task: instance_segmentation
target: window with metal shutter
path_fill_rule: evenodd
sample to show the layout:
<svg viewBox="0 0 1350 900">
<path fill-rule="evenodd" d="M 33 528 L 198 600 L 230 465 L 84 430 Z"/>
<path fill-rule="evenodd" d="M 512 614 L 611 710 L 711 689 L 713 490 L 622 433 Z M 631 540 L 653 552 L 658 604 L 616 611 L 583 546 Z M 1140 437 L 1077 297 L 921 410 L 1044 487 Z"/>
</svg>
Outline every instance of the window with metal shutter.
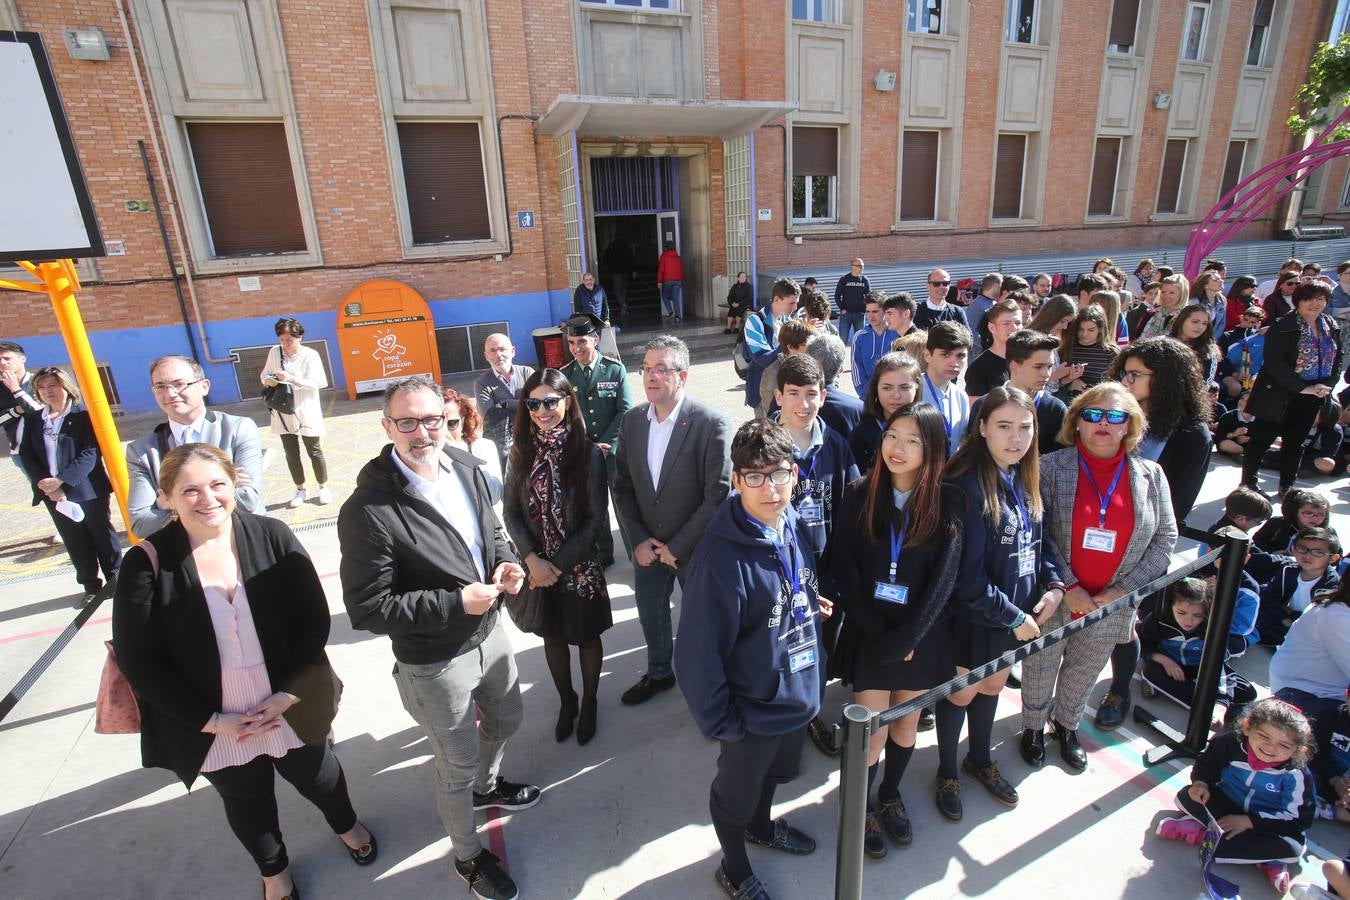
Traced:
<svg viewBox="0 0 1350 900">
<path fill-rule="evenodd" d="M 222 257 L 295 252 L 304 252 L 307 248 L 284 125 L 280 123 L 210 123 L 190 122 L 185 125 L 214 256 Z"/>
<path fill-rule="evenodd" d="M 793 176 L 838 176 L 838 130 L 834 128 L 799 126 L 794 125 L 792 129 L 793 169 Z"/>
<path fill-rule="evenodd" d="M 399 122 L 397 126 L 413 244 L 429 244 L 462 241 L 488 240 L 492 237 L 478 123 Z"/>
<path fill-rule="evenodd" d="M 1100 137 L 1096 139 L 1088 211 L 1089 215 L 1098 216 L 1109 216 L 1115 214 L 1115 201 L 1117 177 L 1122 145 L 1122 138 Z"/>
<path fill-rule="evenodd" d="M 901 200 L 901 220 L 930 221 L 937 219 L 936 198 L 939 158 L 939 131 L 905 131 L 903 137 Z"/>
<path fill-rule="evenodd" d="M 1157 213 L 1173 213 L 1178 212 L 1188 141 L 1183 139 L 1168 139 L 1165 147 L 1156 208 Z"/>
<path fill-rule="evenodd" d="M 994 218 L 1016 219 L 1022 217 L 1022 203 L 1023 181 L 1027 136 L 1023 134 L 1000 134 L 998 137 L 992 214 Z"/>
</svg>

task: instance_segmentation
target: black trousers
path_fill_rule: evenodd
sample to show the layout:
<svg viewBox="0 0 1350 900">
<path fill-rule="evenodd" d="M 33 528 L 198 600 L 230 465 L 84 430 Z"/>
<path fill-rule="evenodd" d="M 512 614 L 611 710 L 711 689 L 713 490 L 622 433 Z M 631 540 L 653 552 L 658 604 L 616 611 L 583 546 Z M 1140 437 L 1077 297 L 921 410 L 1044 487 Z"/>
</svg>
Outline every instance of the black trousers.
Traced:
<svg viewBox="0 0 1350 900">
<path fill-rule="evenodd" d="M 263 878 L 276 875 L 288 868 L 289 861 L 281 834 L 274 788 L 274 770 L 295 787 L 298 792 L 318 808 L 335 834 L 343 834 L 355 827 L 357 816 L 351 804 L 343 770 L 330 745 L 326 742 L 321 745 L 308 745 L 295 749 L 278 759 L 263 755 L 245 764 L 202 774 L 218 791 L 223 801 L 228 822 L 236 837 L 254 859 Z"/>
<path fill-rule="evenodd" d="M 1220 839 L 1215 852 L 1215 862 L 1246 864 L 1273 862 L 1297 863 L 1305 847 L 1302 838 L 1249 829 L 1237 835 Z M 1188 788 L 1183 788 L 1177 793 L 1176 801 L 1180 809 L 1192 818 L 1203 824 L 1209 824 L 1205 807 L 1215 820 L 1231 814 L 1243 814 L 1243 809 L 1229 799 L 1217 785 L 1210 785 L 1210 797 L 1207 805 L 1197 804 L 1189 795 Z"/>
<path fill-rule="evenodd" d="M 1310 395 L 1299 393 L 1291 396 L 1281 421 L 1254 420 L 1249 427 L 1250 440 L 1245 447 L 1242 468 L 1242 484 L 1255 485 L 1264 456 L 1278 436 L 1282 441 L 1279 462 L 1279 482 L 1281 486 L 1293 485 L 1298 475 L 1302 452 L 1302 445 L 1326 400 Z"/>
<path fill-rule="evenodd" d="M 304 486 L 306 480 L 298 443 L 303 440 L 305 450 L 310 460 L 316 482 L 324 486 L 327 482 L 326 460 L 320 444 L 321 436 L 305 436 L 287 433 L 280 436 L 290 474 L 294 484 L 298 487 Z"/>
<path fill-rule="evenodd" d="M 105 496 L 78 503 L 84 514 L 84 521 L 77 523 L 55 509 L 55 503 L 43 500 L 76 570 L 77 579 L 86 592 L 93 593 L 100 589 L 99 569 L 109 584 L 115 580 L 120 565 L 121 551 L 119 541 L 110 518 L 110 496 Z"/>
<path fill-rule="evenodd" d="M 715 824 L 726 824 L 742 829 L 750 825 L 766 789 L 791 781 L 798 773 L 806 729 L 799 728 L 785 734 L 766 736 L 747 733 L 739 742 L 723 741 L 710 794 L 710 810 Z"/>
</svg>

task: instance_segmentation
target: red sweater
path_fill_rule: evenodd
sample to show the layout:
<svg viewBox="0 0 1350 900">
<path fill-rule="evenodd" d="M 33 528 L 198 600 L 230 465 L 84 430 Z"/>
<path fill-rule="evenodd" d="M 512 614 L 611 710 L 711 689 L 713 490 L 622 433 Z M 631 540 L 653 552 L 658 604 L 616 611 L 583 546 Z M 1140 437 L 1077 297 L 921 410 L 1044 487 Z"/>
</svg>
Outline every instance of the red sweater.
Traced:
<svg viewBox="0 0 1350 900">
<path fill-rule="evenodd" d="M 659 258 L 656 278 L 658 285 L 668 280 L 673 281 L 683 281 L 684 275 L 682 260 L 678 253 L 673 249 L 664 251 Z"/>
<path fill-rule="evenodd" d="M 1083 542 L 1086 529 L 1099 527 L 1100 500 L 1097 488 L 1104 493 L 1108 490 L 1117 468 L 1125 458 L 1124 448 L 1110 459 L 1101 459 L 1085 451 L 1079 441 L 1078 448 L 1080 459 L 1085 462 L 1097 486 L 1095 490 L 1080 466 L 1073 507 L 1072 526 L 1072 546 L 1069 550 L 1069 560 L 1074 580 L 1091 595 L 1097 595 L 1112 582 L 1120 566 L 1135 523 L 1134 505 L 1130 482 L 1129 462 L 1125 460 L 1125 467 L 1107 509 L 1105 528 L 1116 532 L 1114 551 L 1108 552 L 1084 549 Z"/>
</svg>

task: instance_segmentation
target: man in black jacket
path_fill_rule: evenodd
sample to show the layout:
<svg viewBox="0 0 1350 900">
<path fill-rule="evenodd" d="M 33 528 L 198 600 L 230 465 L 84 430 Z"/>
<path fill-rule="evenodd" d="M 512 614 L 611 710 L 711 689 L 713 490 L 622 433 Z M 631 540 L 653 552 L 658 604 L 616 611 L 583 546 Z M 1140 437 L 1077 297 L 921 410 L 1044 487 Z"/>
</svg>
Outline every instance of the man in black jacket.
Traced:
<svg viewBox="0 0 1350 900">
<path fill-rule="evenodd" d="M 6 436 L 11 459 L 22 472 L 23 466 L 19 458 L 20 430 L 24 415 L 42 408 L 42 404 L 36 399 L 31 382 L 31 376 L 26 369 L 26 354 L 19 344 L 8 341 L 0 341 L 0 421 Z"/>
<path fill-rule="evenodd" d="M 445 448 L 444 405 L 436 384 L 422 375 L 389 385 L 385 392 L 383 427 L 391 443 L 361 470 L 355 490 L 340 511 L 338 523 L 344 601 L 354 628 L 391 636 L 396 661 L 394 675 L 403 706 L 425 731 L 436 762 L 438 809 L 454 846 L 456 870 L 478 897 L 505 900 L 519 896 L 515 884 L 477 837 L 475 811 L 493 807 L 518 811 L 536 804 L 541 793 L 537 787 L 509 782 L 498 775 L 506 742 L 521 723 L 522 704 L 513 652 L 497 611 L 499 594 L 519 592 L 525 575 L 512 553 L 491 505 L 487 484 L 475 458 L 454 448 Z"/>
</svg>

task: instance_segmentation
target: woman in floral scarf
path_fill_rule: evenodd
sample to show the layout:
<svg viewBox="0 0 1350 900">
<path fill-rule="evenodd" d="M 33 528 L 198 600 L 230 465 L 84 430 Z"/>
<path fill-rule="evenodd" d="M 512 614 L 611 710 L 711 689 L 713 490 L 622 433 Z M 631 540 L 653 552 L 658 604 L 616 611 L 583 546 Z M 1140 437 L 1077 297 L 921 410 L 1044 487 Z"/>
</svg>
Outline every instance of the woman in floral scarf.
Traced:
<svg viewBox="0 0 1350 900">
<path fill-rule="evenodd" d="M 561 372 L 552 368 L 536 371 L 524 384 L 516 417 L 503 498 L 505 526 L 526 568 L 529 587 L 543 595 L 543 621 L 532 631 L 543 638 L 546 660 L 562 704 L 554 736 L 559 743 L 572 734 L 574 719 L 578 743 L 585 744 L 595 735 L 598 685 L 603 656 L 601 634 L 612 625 L 608 592 L 597 548 L 597 538 L 608 525 L 606 470 L 602 453 L 589 441 L 573 387 Z M 570 645 L 577 646 L 582 678 L 581 702 L 572 686 Z"/>
</svg>

